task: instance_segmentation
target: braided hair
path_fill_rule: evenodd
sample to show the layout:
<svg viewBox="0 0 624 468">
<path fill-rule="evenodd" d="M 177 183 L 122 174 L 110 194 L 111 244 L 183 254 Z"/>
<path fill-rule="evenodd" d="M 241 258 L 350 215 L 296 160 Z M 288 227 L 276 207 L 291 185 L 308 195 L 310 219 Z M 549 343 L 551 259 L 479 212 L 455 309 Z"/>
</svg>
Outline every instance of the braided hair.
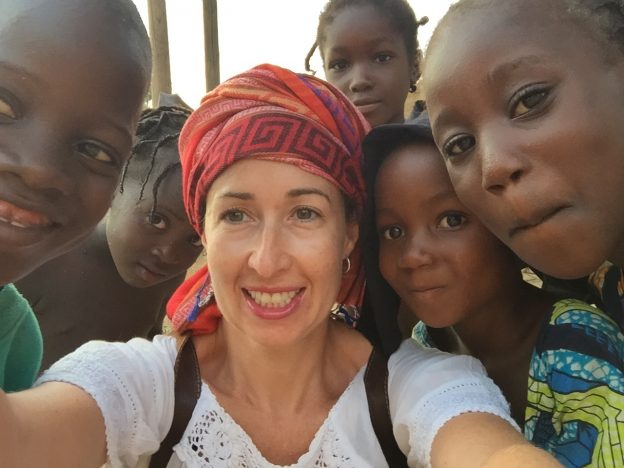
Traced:
<svg viewBox="0 0 624 468">
<path fill-rule="evenodd" d="M 155 109 L 148 109 L 142 112 L 135 135 L 135 142 L 130 157 L 124 166 L 118 191 L 123 194 L 125 179 L 135 179 L 140 180 L 141 186 L 137 202 L 143 199 L 145 189 L 156 167 L 156 161 L 158 154 L 163 158 L 167 153 L 158 150 L 166 146 L 174 146 L 177 150 L 177 144 L 182 127 L 192 112 L 187 108 L 172 106 L 162 106 Z M 164 167 L 157 176 L 152 186 L 153 203 L 151 211 L 153 215 L 157 207 L 158 191 L 161 184 L 172 171 L 181 166 L 178 152 L 176 150 L 175 157 L 168 161 L 159 161 Z M 129 171 L 131 164 L 133 168 Z"/>
<path fill-rule="evenodd" d="M 319 17 L 316 39 L 305 59 L 305 71 L 315 74 L 310 65 L 310 61 L 317 47 L 323 60 L 323 47 L 325 40 L 325 29 L 336 17 L 341 11 L 349 7 L 371 6 L 375 8 L 390 21 L 393 27 L 402 37 L 409 57 L 415 57 L 416 65 L 416 81 L 420 75 L 420 63 L 422 59 L 422 53 L 419 47 L 418 38 L 418 28 L 428 22 L 427 16 L 417 20 L 414 11 L 406 0 L 329 0 L 324 7 Z"/>
</svg>

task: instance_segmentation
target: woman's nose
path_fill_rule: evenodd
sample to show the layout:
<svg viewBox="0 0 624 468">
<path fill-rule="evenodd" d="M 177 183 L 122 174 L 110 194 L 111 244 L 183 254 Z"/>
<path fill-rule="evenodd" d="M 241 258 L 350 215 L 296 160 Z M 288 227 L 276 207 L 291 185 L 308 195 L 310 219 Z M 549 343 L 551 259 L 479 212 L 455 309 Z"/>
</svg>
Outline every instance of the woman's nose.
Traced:
<svg viewBox="0 0 624 468">
<path fill-rule="evenodd" d="M 256 271 L 259 276 L 266 278 L 273 276 L 277 273 L 287 268 L 290 263 L 288 254 L 286 250 L 285 240 L 279 227 L 271 223 L 272 224 L 265 224 L 259 231 L 248 260 L 249 267 Z"/>
</svg>

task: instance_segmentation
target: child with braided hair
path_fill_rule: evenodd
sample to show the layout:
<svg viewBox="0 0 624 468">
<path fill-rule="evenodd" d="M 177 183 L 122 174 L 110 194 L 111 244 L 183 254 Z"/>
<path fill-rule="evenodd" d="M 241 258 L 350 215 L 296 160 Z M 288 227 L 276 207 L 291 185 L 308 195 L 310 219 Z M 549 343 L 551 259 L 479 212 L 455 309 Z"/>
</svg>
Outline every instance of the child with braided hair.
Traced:
<svg viewBox="0 0 624 468">
<path fill-rule="evenodd" d="M 329 0 L 320 14 L 316 40 L 305 59 L 305 69 L 310 72 L 310 60 L 317 47 L 322 58 L 326 79 L 341 90 L 359 109 L 373 127 L 382 124 L 403 122 L 405 101 L 409 92 L 416 92 L 416 83 L 420 75 L 420 62 L 422 57 L 417 38 L 418 28 L 429 20 L 425 17 L 418 20 L 407 0 Z"/>
<path fill-rule="evenodd" d="M 622 450 L 624 439 L 621 411 L 616 408 L 624 398 L 622 331 L 622 269 L 624 265 L 624 132 L 624 90 L 621 85 L 624 78 L 624 1 L 587 0 L 509 0 L 505 1 L 461 0 L 454 5 L 436 28 L 427 52 L 423 81 L 435 141 L 443 156 L 451 180 L 460 200 L 498 237 L 531 267 L 560 279 L 578 278 L 595 272 L 607 259 L 612 263 L 595 274 L 606 314 L 552 314 L 537 350 L 545 359 L 543 366 L 534 368 L 533 406 L 552 411 L 552 417 L 528 418 L 524 431 L 531 439 L 557 437 L 563 446 L 579 449 L 573 458 L 557 457 L 568 466 L 620 466 L 624 457 Z"/>
<path fill-rule="evenodd" d="M 107 216 L 85 242 L 68 253 L 44 265 L 17 283 L 18 288 L 31 304 L 40 323 L 45 343 L 43 369 L 85 342 L 94 339 L 124 341 L 136 336 L 146 337 L 160 332 L 160 324 L 164 315 L 164 305 L 200 252 L 202 244 L 187 220 L 182 201 L 180 164 L 177 143 L 181 128 L 191 112 L 178 102 L 176 106 L 162 106 L 144 111 L 140 118 L 132 154 L 124 167 L 118 191 Z"/>
</svg>

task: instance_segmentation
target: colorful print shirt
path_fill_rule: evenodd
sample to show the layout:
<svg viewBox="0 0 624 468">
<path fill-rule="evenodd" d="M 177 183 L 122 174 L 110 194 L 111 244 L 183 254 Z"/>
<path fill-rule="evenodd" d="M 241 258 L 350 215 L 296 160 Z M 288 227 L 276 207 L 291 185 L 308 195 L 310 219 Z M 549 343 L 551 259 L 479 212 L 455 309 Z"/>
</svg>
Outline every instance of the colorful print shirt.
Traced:
<svg viewBox="0 0 624 468">
<path fill-rule="evenodd" d="M 541 330 L 532 355 L 528 379 L 528 403 L 525 412 L 524 436 L 537 446 L 549 451 L 566 467 L 615 467 L 624 465 L 624 337 L 617 323 L 602 311 L 578 300 L 566 299 L 554 303 L 553 310 Z M 426 346 L 434 346 L 422 321 L 414 329 L 412 338 Z"/>
<path fill-rule="evenodd" d="M 589 281 L 600 301 L 602 309 L 618 323 L 621 329 L 624 330 L 624 274 L 621 268 L 609 262 L 605 262 L 593 273 L 589 276 Z"/>
</svg>

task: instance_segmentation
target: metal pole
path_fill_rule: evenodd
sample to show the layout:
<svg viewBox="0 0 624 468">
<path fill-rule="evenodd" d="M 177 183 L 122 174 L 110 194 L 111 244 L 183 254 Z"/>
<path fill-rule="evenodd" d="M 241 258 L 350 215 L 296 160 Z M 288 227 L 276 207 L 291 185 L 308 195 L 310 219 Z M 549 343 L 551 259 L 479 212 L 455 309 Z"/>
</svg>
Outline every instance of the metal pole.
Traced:
<svg viewBox="0 0 624 468">
<path fill-rule="evenodd" d="M 206 85 L 207 91 L 210 91 L 220 83 L 220 66 L 219 51 L 218 28 L 217 0 L 203 0 L 204 39 L 205 53 L 205 63 Z"/>
<path fill-rule="evenodd" d="M 165 0 L 148 0 L 149 33 L 152 45 L 153 61 L 151 88 L 151 96 L 154 103 L 157 99 L 161 92 L 171 93 L 171 85 L 168 34 L 166 8 Z"/>
</svg>

